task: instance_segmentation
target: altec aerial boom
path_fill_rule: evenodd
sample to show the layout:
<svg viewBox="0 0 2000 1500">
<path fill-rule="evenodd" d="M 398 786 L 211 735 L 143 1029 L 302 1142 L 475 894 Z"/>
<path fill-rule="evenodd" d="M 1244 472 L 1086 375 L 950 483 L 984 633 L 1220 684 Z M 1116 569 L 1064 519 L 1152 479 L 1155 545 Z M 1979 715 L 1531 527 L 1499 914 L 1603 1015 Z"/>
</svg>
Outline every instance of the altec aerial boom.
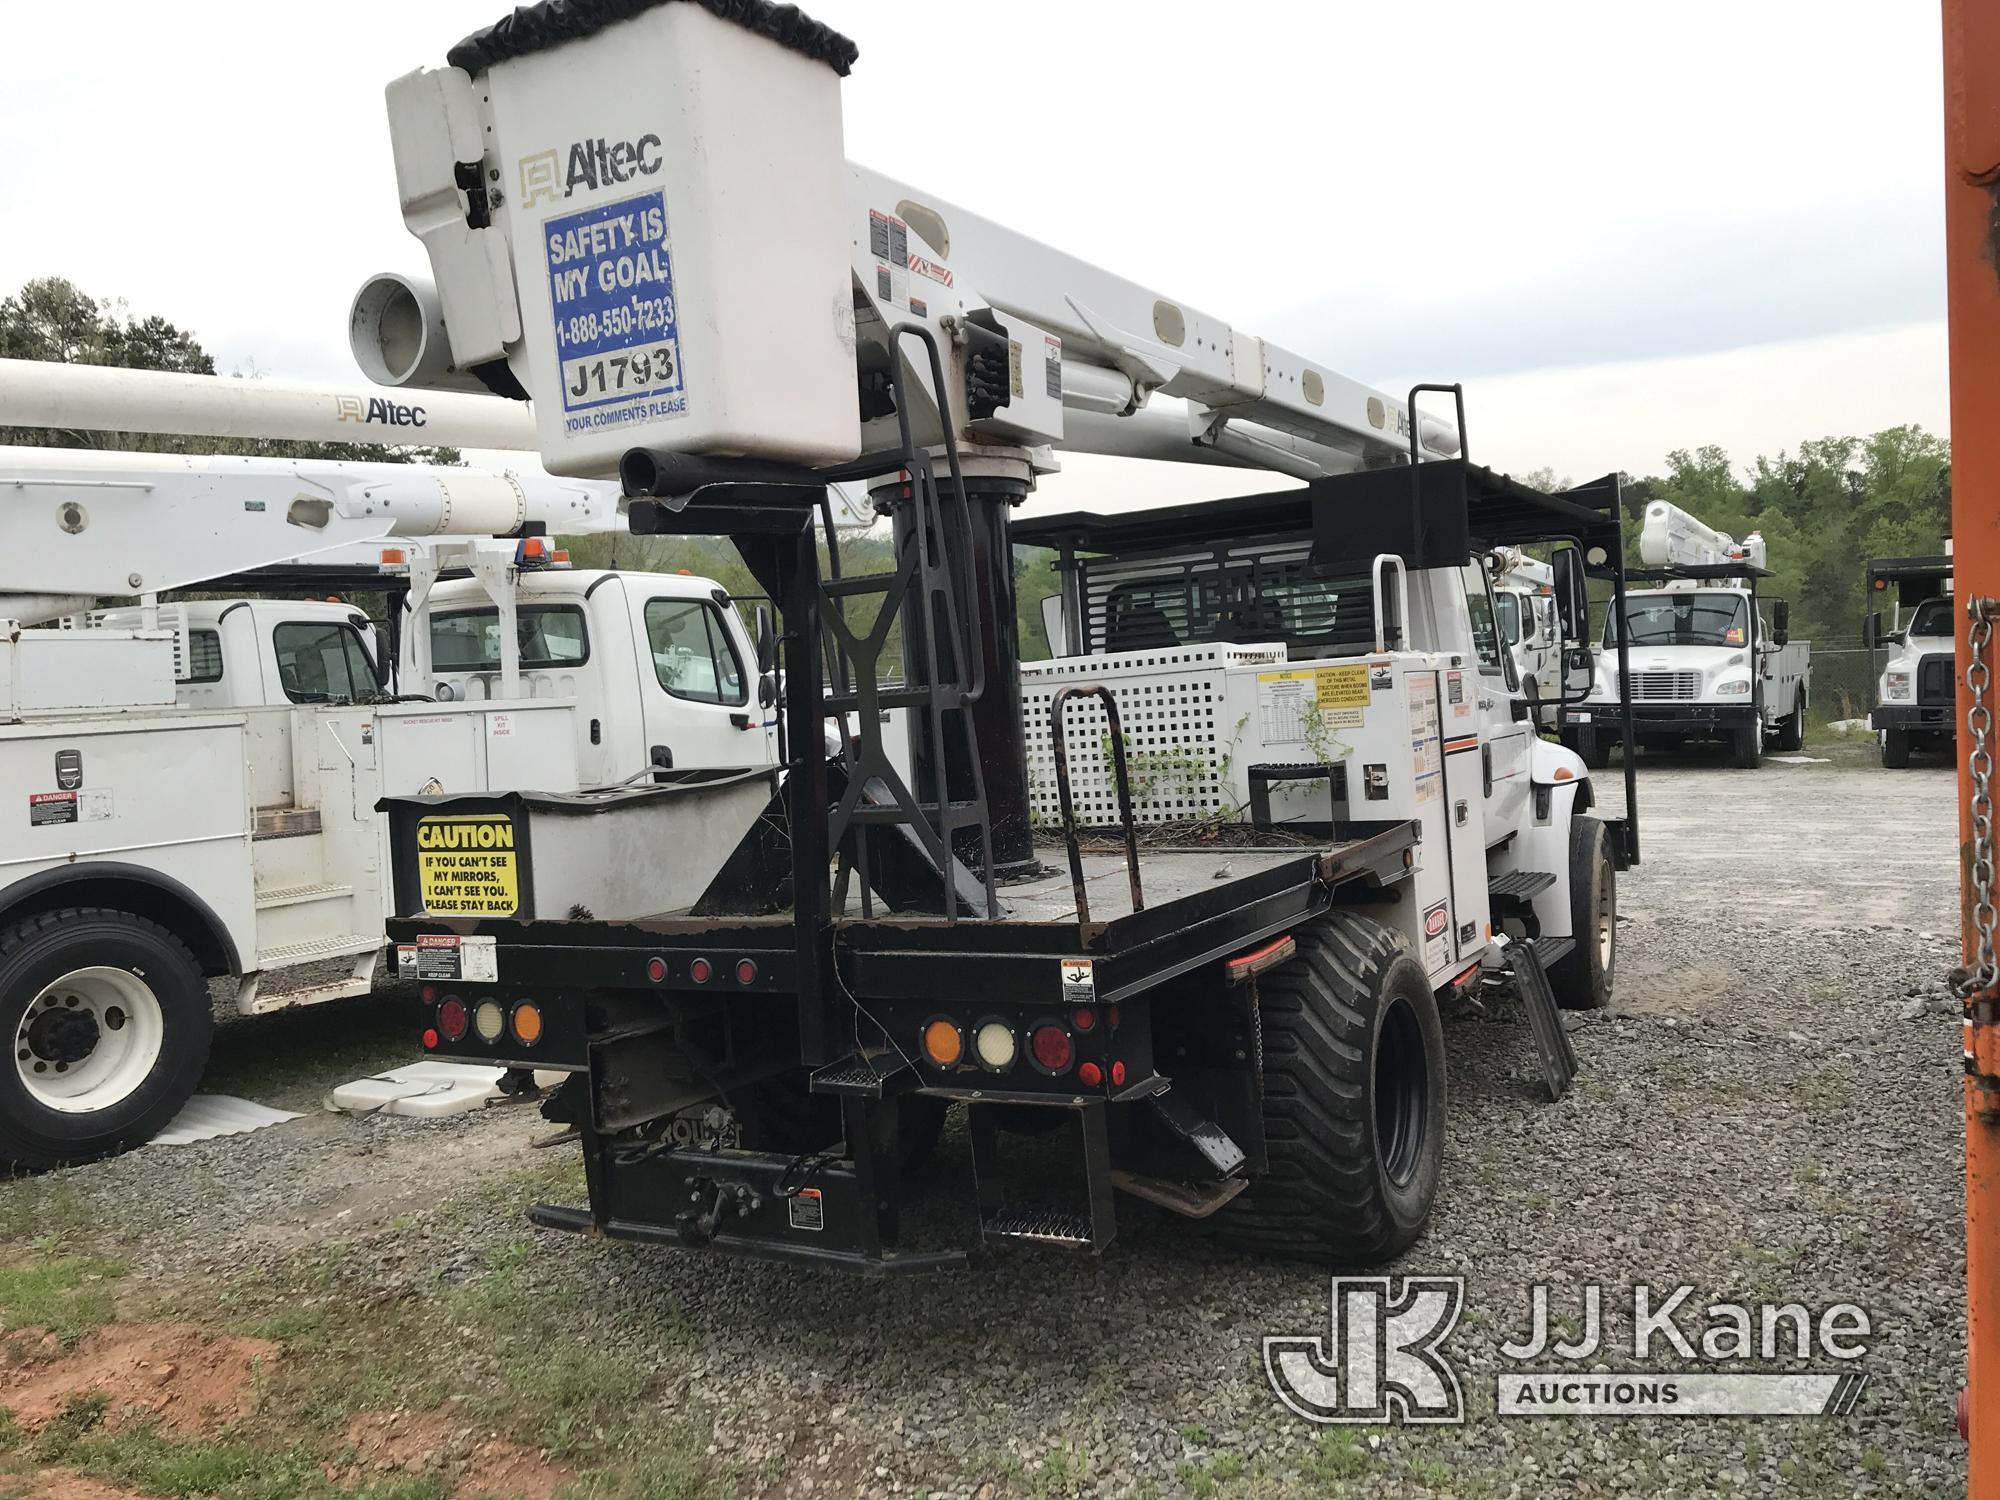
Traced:
<svg viewBox="0 0 2000 1500">
<path fill-rule="evenodd" d="M 1539 738 L 1497 629 L 1490 560 L 1497 548 L 1550 544 L 1569 697 L 1587 685 L 1585 573 L 1622 589 L 1618 478 L 1547 496 L 1464 461 L 1462 408 L 1444 422 L 1399 401 L 1181 302 L 844 160 L 839 87 L 856 49 L 791 8 L 740 0 L 569 0 L 520 9 L 387 90 L 399 197 L 436 280 L 362 289 L 393 341 L 358 323 L 363 366 L 420 386 L 446 371 L 528 399 L 551 472 L 621 478 L 634 532 L 728 534 L 782 616 L 783 766 L 593 794 L 390 799 L 399 954 L 434 956 L 423 1045 L 434 1053 L 567 1074 L 546 1112 L 578 1128 L 591 1204 L 534 1210 L 545 1225 L 877 1273 L 962 1262 L 966 1251 L 898 1245 L 903 1178 L 954 1103 L 967 1109 L 981 1239 L 1102 1250 L 1115 1233 L 1114 1191 L 1147 1199 L 1266 1250 L 1364 1260 L 1393 1256 L 1421 1233 L 1442 1169 L 1444 1062 L 1437 998 L 1490 984 L 1522 998 L 1557 1095 L 1575 1070 L 1556 1006 L 1606 1004 L 1616 961 L 1615 865 L 1637 848 L 1631 816 L 1602 818 L 1579 758 Z M 1008 515 L 1065 449 L 1248 464 L 1308 479 L 1305 488 L 1138 515 L 1057 517 L 1072 649 L 1024 712 Z M 1254 824 L 1220 876 L 1209 851 L 1136 847 L 1134 782 L 1188 779 L 1183 811 L 1206 799 L 1239 715 Z M 863 483 L 895 528 L 892 565 L 857 577 L 817 545 L 828 483 Z M 1078 1148 L 1069 1175 L 1010 1170 L 1000 1136 L 1048 1122 Z M 428 843 L 446 820 L 493 830 L 476 889 Z M 1042 858 L 1030 820 L 1030 745 L 1055 788 L 1065 857 Z M 1301 1127 L 1365 1098 L 1375 1101 L 1372 1132 Z M 1118 828 L 1120 856 L 1085 851 L 1082 824 Z"/>
</svg>

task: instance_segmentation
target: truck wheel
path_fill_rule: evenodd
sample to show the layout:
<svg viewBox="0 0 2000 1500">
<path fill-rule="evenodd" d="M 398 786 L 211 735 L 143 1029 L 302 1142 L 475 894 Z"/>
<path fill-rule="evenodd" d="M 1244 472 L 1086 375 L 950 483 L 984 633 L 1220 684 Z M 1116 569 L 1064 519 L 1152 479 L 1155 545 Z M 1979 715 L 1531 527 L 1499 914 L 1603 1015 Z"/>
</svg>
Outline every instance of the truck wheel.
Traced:
<svg viewBox="0 0 2000 1500">
<path fill-rule="evenodd" d="M 1574 748 L 1589 769 L 1598 770 L 1607 768 L 1610 763 L 1610 743 L 1608 739 L 1593 732 L 1580 735 Z"/>
<path fill-rule="evenodd" d="M 1269 1168 L 1211 1223 L 1225 1242 L 1271 1255 L 1347 1263 L 1388 1260 L 1414 1244 L 1427 1223 L 1438 1186 L 1443 1153 L 1446 1080 L 1442 1034 L 1436 1004 L 1423 970 L 1393 931 L 1372 918 L 1337 911 L 1296 933 L 1297 957 L 1259 980 L 1263 1065 L 1263 1111 Z"/>
<path fill-rule="evenodd" d="M 1911 747 L 1911 738 L 1908 729 L 1890 727 L 1880 731 L 1881 764 L 1886 768 L 1902 769 L 1908 767 Z"/>
<path fill-rule="evenodd" d="M 1760 765 L 1763 748 L 1763 729 L 1761 721 L 1753 719 L 1748 725 L 1738 727 L 1733 733 L 1731 741 L 1731 766 L 1741 769 L 1755 769 Z"/>
<path fill-rule="evenodd" d="M 1783 752 L 1796 752 L 1803 749 L 1805 704 L 1802 697 L 1790 714 L 1781 722 L 1776 747 Z"/>
<path fill-rule="evenodd" d="M 27 918 L 0 934 L 0 1030 L 13 1039 L 13 1067 L 0 1069 L 0 1160 L 33 1170 L 88 1161 L 144 1144 L 186 1104 L 206 1065 L 214 1020 L 206 981 L 187 947 L 165 928 L 128 912 L 71 907 Z"/>
<path fill-rule="evenodd" d="M 1600 1009 L 1610 1002 L 1616 961 L 1616 886 L 1608 835 L 1598 818 L 1578 814 L 1571 819 L 1569 882 L 1572 932 L 1575 944 L 1571 952 L 1549 968 L 1549 980 L 1559 1007 L 1573 1010 Z"/>
</svg>

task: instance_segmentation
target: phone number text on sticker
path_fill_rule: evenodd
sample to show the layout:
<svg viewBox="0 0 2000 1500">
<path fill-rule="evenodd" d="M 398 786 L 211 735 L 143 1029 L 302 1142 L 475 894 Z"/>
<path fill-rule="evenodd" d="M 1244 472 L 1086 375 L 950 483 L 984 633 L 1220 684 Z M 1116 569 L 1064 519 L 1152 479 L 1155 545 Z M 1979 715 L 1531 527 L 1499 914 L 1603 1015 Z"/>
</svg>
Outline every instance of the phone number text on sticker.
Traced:
<svg viewBox="0 0 2000 1500">
<path fill-rule="evenodd" d="M 675 415 L 686 408 L 665 194 L 655 192 L 548 219 L 543 228 L 556 352 L 560 369 L 564 410 L 577 411 L 646 399 L 653 404 L 647 415 Z"/>
</svg>

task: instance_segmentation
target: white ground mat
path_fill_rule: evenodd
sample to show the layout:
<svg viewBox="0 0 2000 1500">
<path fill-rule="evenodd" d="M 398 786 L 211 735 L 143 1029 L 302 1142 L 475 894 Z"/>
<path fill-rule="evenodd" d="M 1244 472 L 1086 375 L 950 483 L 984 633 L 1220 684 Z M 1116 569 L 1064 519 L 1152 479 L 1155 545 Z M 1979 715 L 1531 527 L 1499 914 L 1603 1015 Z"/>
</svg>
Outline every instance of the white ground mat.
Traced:
<svg viewBox="0 0 2000 1500">
<path fill-rule="evenodd" d="M 502 1068 L 440 1061 L 421 1061 L 393 1068 L 334 1089 L 329 1099 L 331 1109 L 353 1113 L 382 1113 L 423 1118 L 433 1118 L 476 1110 L 505 1097 L 499 1087 Z M 564 1074 L 538 1072 L 534 1080 L 544 1089 L 562 1082 Z"/>
<path fill-rule="evenodd" d="M 222 1136 L 244 1134 L 300 1117 L 299 1113 L 275 1109 L 234 1097 L 195 1095 L 170 1123 L 147 1144 L 154 1145 L 185 1145 Z"/>
</svg>

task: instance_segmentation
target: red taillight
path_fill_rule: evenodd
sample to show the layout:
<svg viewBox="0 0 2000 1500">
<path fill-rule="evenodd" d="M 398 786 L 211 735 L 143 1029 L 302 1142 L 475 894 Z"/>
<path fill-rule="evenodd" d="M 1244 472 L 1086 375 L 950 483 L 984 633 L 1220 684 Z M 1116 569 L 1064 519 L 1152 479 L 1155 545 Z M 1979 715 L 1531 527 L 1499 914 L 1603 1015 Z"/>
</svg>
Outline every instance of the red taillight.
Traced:
<svg viewBox="0 0 2000 1500">
<path fill-rule="evenodd" d="M 755 983 L 758 973 L 757 964 L 749 958 L 741 958 L 736 965 L 736 978 L 738 983 L 746 987 Z"/>
<path fill-rule="evenodd" d="M 1125 1064 L 1121 1061 L 1114 1061 L 1111 1066 L 1111 1079 L 1114 1086 L 1123 1086 L 1126 1080 L 1127 1072 Z"/>
<path fill-rule="evenodd" d="M 469 1027 L 469 1014 L 463 1001 L 455 997 L 449 997 L 440 1005 L 437 1018 L 438 1029 L 446 1039 L 456 1042 L 464 1037 Z"/>
<path fill-rule="evenodd" d="M 1072 1021 L 1075 1029 L 1081 1032 L 1091 1031 L 1097 1023 L 1097 1017 L 1094 1011 L 1085 1007 L 1079 1007 L 1072 1013 Z"/>
<path fill-rule="evenodd" d="M 435 1050 L 439 1044 L 438 1032 L 433 1028 L 427 1028 L 422 1035 L 422 1044 L 426 1050 Z"/>
<path fill-rule="evenodd" d="M 1068 1032 L 1059 1025 L 1045 1024 L 1032 1029 L 1029 1040 L 1030 1054 L 1037 1066 L 1050 1074 L 1059 1074 L 1067 1071 L 1073 1062 L 1074 1048 Z"/>
<path fill-rule="evenodd" d="M 689 971 L 691 980 L 698 984 L 706 984 L 712 976 L 713 970 L 711 963 L 707 959 L 698 957 L 691 962 Z"/>
<path fill-rule="evenodd" d="M 1100 1085 L 1103 1079 L 1103 1074 L 1099 1065 L 1094 1062 L 1086 1061 L 1078 1069 L 1078 1077 L 1080 1082 L 1087 1087 L 1095 1088 Z"/>
<path fill-rule="evenodd" d="M 1111 1030 L 1116 1030 L 1120 1023 L 1120 1008 L 1115 1004 L 1107 1007 L 1106 1016 L 1107 1025 Z"/>
<path fill-rule="evenodd" d="M 435 985 L 426 984 L 421 987 L 420 992 L 421 999 L 426 1003 L 435 1003 L 438 993 Z"/>
<path fill-rule="evenodd" d="M 664 958 L 655 956 L 649 959 L 646 965 L 646 974 L 649 982 L 656 984 L 663 983 L 667 977 L 668 971 L 668 966 Z"/>
</svg>

